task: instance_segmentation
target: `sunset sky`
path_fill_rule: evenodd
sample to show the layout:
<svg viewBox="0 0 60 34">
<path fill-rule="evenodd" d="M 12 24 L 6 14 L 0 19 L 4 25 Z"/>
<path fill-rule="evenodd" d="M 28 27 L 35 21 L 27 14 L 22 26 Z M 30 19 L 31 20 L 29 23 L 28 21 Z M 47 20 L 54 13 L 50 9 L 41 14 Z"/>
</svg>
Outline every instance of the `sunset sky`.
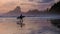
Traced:
<svg viewBox="0 0 60 34">
<path fill-rule="evenodd" d="M 13 9 L 17 7 L 15 6 L 20 6 L 22 11 L 25 12 L 26 12 L 30 9 L 34 9 L 45 10 L 46 8 L 50 8 L 53 4 L 59 1 L 60 0 L 0 0 L 0 14 L 8 12 L 11 10 L 13 10 Z"/>
</svg>

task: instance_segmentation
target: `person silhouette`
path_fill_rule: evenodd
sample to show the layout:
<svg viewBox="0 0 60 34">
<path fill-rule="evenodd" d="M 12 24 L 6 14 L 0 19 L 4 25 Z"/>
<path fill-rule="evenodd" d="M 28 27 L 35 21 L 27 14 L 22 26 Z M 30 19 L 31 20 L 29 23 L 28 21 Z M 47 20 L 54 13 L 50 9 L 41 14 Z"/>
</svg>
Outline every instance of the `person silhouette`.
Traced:
<svg viewBox="0 0 60 34">
<path fill-rule="evenodd" d="M 16 24 L 19 24 L 21 28 L 25 25 L 23 22 L 23 18 L 26 16 L 22 16 L 22 14 L 18 17 L 16 18 L 20 20 L 19 23 Z"/>
</svg>

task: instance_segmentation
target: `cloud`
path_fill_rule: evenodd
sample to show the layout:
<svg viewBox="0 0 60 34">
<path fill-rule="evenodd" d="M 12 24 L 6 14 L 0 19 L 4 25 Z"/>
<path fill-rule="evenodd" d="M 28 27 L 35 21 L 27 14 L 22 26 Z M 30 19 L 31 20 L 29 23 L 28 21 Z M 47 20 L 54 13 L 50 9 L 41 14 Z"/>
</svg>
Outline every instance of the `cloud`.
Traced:
<svg viewBox="0 0 60 34">
<path fill-rule="evenodd" d="M 6 6 L 7 7 L 17 5 L 17 3 L 15 2 L 10 2 L 6 3 L 2 6 Z"/>
<path fill-rule="evenodd" d="M 46 3 L 48 3 L 55 0 L 44 0 L 41 2 Z"/>
<path fill-rule="evenodd" d="M 4 13 L 9 12 L 9 11 L 14 9 L 17 5 L 17 3 L 15 2 L 8 2 L 6 3 L 1 6 L 0 7 L 0 13 Z"/>
<path fill-rule="evenodd" d="M 55 0 L 29 0 L 29 2 L 33 2 L 35 4 L 31 6 L 34 6 L 39 9 L 41 10 L 42 9 L 51 8 L 49 7 L 53 5 Z"/>
<path fill-rule="evenodd" d="M 31 2 L 35 0 L 29 0 L 27 1 L 31 1 Z"/>
<path fill-rule="evenodd" d="M 60 1 L 60 0 L 56 0 L 55 1 L 56 4 L 58 1 Z"/>
<path fill-rule="evenodd" d="M 52 6 L 54 3 L 58 2 L 59 0 L 21 0 L 18 2 L 18 0 L 7 0 L 5 1 L 5 0 L 0 0 L 1 4 L 0 4 L 0 11 L 6 11 L 7 12 L 8 10 L 14 9 L 17 5 L 20 5 L 22 10 L 25 11 L 30 9 L 35 9 L 36 8 L 36 9 L 42 10 L 43 9 L 43 10 Z M 19 4 L 18 4 L 19 3 Z M 3 13 L 3 12 L 2 13 Z"/>
<path fill-rule="evenodd" d="M 43 3 L 47 3 L 55 0 L 29 0 L 27 1 L 32 2 Z"/>
<path fill-rule="evenodd" d="M 42 10 L 43 8 L 43 10 L 49 8 L 55 3 L 59 0 L 41 0 L 43 1 L 39 1 L 37 2 L 39 6 L 38 7 L 37 5 L 38 9 Z"/>
</svg>

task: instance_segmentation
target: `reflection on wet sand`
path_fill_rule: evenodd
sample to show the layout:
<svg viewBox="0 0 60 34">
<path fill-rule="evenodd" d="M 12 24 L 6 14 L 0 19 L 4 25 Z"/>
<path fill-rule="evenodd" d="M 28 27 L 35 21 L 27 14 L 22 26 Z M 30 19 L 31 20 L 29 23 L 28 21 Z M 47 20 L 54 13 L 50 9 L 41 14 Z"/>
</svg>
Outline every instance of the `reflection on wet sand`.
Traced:
<svg viewBox="0 0 60 34">
<path fill-rule="evenodd" d="M 60 30 L 52 25 L 49 20 L 46 19 L 40 19 L 40 18 L 31 18 L 31 17 L 27 17 L 23 19 L 25 21 L 23 22 L 25 25 L 23 26 L 23 28 L 20 27 L 20 25 L 17 24 L 16 25 L 17 21 L 19 21 L 19 20 L 16 20 L 15 18 L 10 19 L 9 21 L 8 20 L 3 21 L 2 23 L 0 23 L 0 34 L 60 34 L 59 32 L 60 32 Z M 15 19 L 12 21 L 12 19 Z M 6 19 L 7 19 L 7 18 Z M 10 20 L 11 20 L 11 21 Z"/>
</svg>

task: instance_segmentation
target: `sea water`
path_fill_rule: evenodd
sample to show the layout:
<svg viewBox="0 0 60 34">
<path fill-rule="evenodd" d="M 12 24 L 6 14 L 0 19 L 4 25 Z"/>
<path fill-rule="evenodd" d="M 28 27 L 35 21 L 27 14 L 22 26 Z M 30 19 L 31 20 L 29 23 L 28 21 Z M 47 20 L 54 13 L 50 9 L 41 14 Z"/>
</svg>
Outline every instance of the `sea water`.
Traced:
<svg viewBox="0 0 60 34">
<path fill-rule="evenodd" d="M 2 17 L 4 18 L 0 18 L 0 34 L 60 34 L 60 29 L 52 25 L 49 19 L 46 19 L 38 17 L 25 17 L 23 20 L 24 25 L 25 24 L 21 29 L 20 25 L 17 24 L 18 21 L 19 23 L 19 19 L 18 19 L 15 17 Z"/>
</svg>

